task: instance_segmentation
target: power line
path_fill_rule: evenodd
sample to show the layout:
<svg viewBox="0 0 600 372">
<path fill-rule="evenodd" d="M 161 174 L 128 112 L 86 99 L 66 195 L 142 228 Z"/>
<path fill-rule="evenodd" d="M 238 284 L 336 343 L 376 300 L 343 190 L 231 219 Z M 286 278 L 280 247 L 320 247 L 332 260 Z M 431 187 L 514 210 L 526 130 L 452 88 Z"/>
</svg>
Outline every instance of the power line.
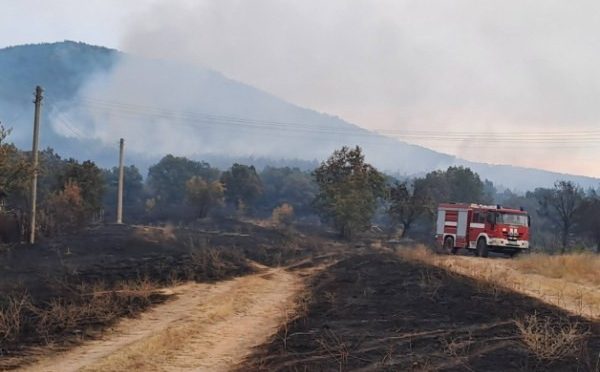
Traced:
<svg viewBox="0 0 600 372">
<path fill-rule="evenodd" d="M 180 125 L 184 123 L 188 127 L 195 128 L 220 127 L 227 126 L 238 129 L 257 130 L 267 130 L 271 135 L 284 136 L 288 133 L 296 137 L 300 134 L 347 136 L 357 137 L 363 139 L 398 139 L 408 141 L 458 143 L 471 148 L 478 147 L 490 147 L 493 143 L 505 148 L 509 145 L 554 145 L 549 147 L 569 148 L 596 147 L 600 139 L 600 130 L 594 130 L 561 132 L 557 131 L 505 133 L 473 132 L 449 132 L 418 130 L 381 130 L 377 132 L 370 132 L 365 129 L 326 128 L 312 123 L 306 124 L 294 122 L 285 122 L 269 120 L 260 120 L 231 116 L 217 115 L 184 110 L 176 111 L 129 103 L 93 99 L 83 97 L 78 100 L 80 109 L 85 108 L 92 111 L 123 117 L 143 117 L 158 120 L 169 120 L 170 125 Z M 388 138 L 385 134 L 392 136 Z"/>
<path fill-rule="evenodd" d="M 105 108 L 120 109 L 124 111 L 142 112 L 149 114 L 168 115 L 186 118 L 190 115 L 194 117 L 199 116 L 205 118 L 217 120 L 228 120 L 243 123 L 251 123 L 265 125 L 275 125 L 289 127 L 301 126 L 303 128 L 308 128 L 312 127 L 319 128 L 323 127 L 309 123 L 288 122 L 252 119 L 229 116 L 210 114 L 185 110 L 178 110 L 176 111 L 137 104 L 126 103 L 88 98 L 80 98 L 79 100 L 88 106 L 95 106 L 101 108 Z M 592 134 L 596 134 L 600 135 L 600 130 L 586 130 L 574 131 L 571 130 L 567 131 L 561 131 L 527 132 L 521 131 L 515 134 L 497 133 L 496 136 L 514 136 L 518 134 L 519 138 L 530 136 L 542 137 L 553 136 L 588 136 Z M 411 130 L 377 129 L 373 129 L 376 133 L 415 135 L 422 135 L 437 134 L 441 131 Z M 471 131 L 455 131 L 446 133 L 450 135 L 475 136 L 489 136 L 491 133 L 478 133 Z M 365 129 L 361 128 L 355 130 L 368 131 Z"/>
<path fill-rule="evenodd" d="M 61 123 L 66 128 L 79 139 L 83 140 L 85 139 L 83 134 L 77 129 L 69 123 L 63 115 L 67 116 L 65 115 L 67 114 L 59 113 L 55 116 Z"/>
<path fill-rule="evenodd" d="M 507 141 L 520 140 L 530 141 L 535 140 L 553 140 L 562 142 L 566 139 L 571 139 L 587 141 L 592 140 L 600 140 L 600 130 L 557 132 L 546 131 L 542 133 L 538 132 L 500 133 L 452 132 L 443 134 L 439 131 L 378 130 L 376 134 L 363 129 L 348 130 L 330 129 L 319 127 L 313 127 L 296 123 L 288 123 L 239 118 L 229 116 L 209 115 L 201 113 L 193 113 L 186 111 L 179 112 L 149 108 L 143 111 L 128 105 L 111 105 L 87 103 L 86 106 L 97 109 L 109 109 L 131 114 L 180 120 L 195 120 L 201 122 L 207 121 L 226 124 L 275 128 L 314 130 L 325 133 L 340 134 L 381 135 L 383 131 L 387 134 L 400 134 L 406 137 L 433 139 L 455 139 L 459 140 L 468 139 L 478 139 L 509 140 Z"/>
</svg>

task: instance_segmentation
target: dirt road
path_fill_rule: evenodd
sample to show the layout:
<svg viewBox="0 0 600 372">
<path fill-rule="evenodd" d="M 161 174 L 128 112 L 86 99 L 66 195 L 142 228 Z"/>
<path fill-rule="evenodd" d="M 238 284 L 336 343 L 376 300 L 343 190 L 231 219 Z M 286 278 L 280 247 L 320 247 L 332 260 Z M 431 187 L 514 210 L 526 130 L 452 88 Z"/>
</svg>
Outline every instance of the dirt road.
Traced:
<svg viewBox="0 0 600 372">
<path fill-rule="evenodd" d="M 266 269 L 261 273 L 212 284 L 190 283 L 169 289 L 176 295 L 176 299 L 146 312 L 138 319 L 124 319 L 102 339 L 85 343 L 81 346 L 28 367 L 25 371 L 117 371 L 128 370 L 161 371 L 226 371 L 237 365 L 256 346 L 266 342 L 291 315 L 293 311 L 295 298 L 303 288 L 303 282 L 299 275 L 280 268 Z"/>
</svg>

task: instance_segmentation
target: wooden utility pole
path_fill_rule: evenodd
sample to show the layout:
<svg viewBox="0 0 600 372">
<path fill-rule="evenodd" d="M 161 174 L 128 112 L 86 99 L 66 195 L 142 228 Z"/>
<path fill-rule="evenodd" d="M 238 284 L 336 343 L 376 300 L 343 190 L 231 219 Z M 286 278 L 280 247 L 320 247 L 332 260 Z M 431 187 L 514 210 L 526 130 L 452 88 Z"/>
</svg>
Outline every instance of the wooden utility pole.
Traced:
<svg viewBox="0 0 600 372">
<path fill-rule="evenodd" d="M 35 244 L 36 220 L 37 188 L 38 168 L 38 149 L 39 145 L 40 115 L 43 89 L 39 86 L 37 86 L 35 92 L 35 97 L 34 104 L 35 102 L 34 125 L 32 151 L 32 162 L 33 172 L 31 188 L 31 200 L 30 223 L 30 231 L 29 244 Z"/>
<path fill-rule="evenodd" d="M 123 197 L 124 175 L 124 140 L 122 137 L 120 140 L 119 170 L 118 190 L 117 213 L 117 224 L 122 224 L 123 202 Z"/>
</svg>

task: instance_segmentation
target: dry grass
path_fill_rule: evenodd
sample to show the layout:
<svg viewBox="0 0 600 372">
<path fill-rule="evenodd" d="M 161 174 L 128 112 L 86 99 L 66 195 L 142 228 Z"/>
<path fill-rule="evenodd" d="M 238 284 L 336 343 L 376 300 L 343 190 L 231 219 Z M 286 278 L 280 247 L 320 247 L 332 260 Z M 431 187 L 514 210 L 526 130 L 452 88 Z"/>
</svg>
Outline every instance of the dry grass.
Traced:
<svg viewBox="0 0 600 372">
<path fill-rule="evenodd" d="M 133 370 L 156 371 L 160 370 L 157 366 L 172 356 L 175 350 L 182 349 L 189 341 L 194 334 L 199 331 L 196 327 L 170 327 L 163 330 L 157 330 L 157 334 L 147 338 L 142 342 L 136 343 L 126 348 L 121 352 L 109 356 L 100 362 L 92 366 L 88 366 L 81 369 L 83 371 L 121 371 L 126 369 Z"/>
<path fill-rule="evenodd" d="M 589 254 L 572 254 L 551 256 L 538 254 L 511 260 L 507 259 L 486 259 L 474 257 L 460 256 L 438 255 L 424 246 L 418 245 L 413 248 L 403 249 L 397 253 L 403 258 L 443 268 L 447 270 L 478 279 L 481 283 L 480 290 L 499 292 L 506 289 L 522 293 L 567 310 L 574 314 L 583 316 L 593 319 L 600 319 L 600 260 L 600 256 Z"/>
<path fill-rule="evenodd" d="M 335 360 L 339 367 L 339 371 L 343 371 L 348 363 L 348 360 L 350 356 L 350 345 L 346 342 L 345 342 L 341 336 L 337 334 L 332 330 L 324 330 L 322 337 L 318 338 L 316 341 L 320 348 L 322 352 L 326 353 Z"/>
<path fill-rule="evenodd" d="M 160 301 L 164 298 L 156 293 L 156 287 L 146 280 L 121 282 L 116 286 L 109 288 L 101 284 L 91 286 L 81 285 L 77 287 L 69 287 L 63 296 L 56 297 L 47 302 L 41 303 L 35 303 L 28 295 L 22 294 L 5 295 L 0 305 L 0 349 L 10 350 L 23 342 L 42 344 L 51 343 L 57 341 L 65 342 L 75 338 L 80 339 L 99 326 L 109 324 L 120 317 L 134 315 L 156 301 Z"/>
<path fill-rule="evenodd" d="M 7 298 L 5 306 L 0 311 L 0 345 L 6 342 L 11 342 L 18 338 L 22 330 L 23 316 L 23 309 L 31 304 L 29 297 L 24 294 L 12 296 Z"/>
<path fill-rule="evenodd" d="M 204 358 L 208 358 L 211 350 L 220 347 L 216 344 L 221 341 L 215 332 L 221 328 L 225 332 L 230 322 L 235 327 L 235 318 L 247 312 L 265 295 L 265 291 L 271 291 L 275 285 L 274 280 L 268 276 L 262 277 L 259 273 L 245 277 L 238 278 L 226 283 L 220 283 L 224 291 L 207 292 L 200 305 L 196 305 L 185 321 L 167 323 L 164 328 L 155 329 L 154 334 L 132 343 L 98 362 L 81 369 L 85 371 L 119 371 L 129 369 L 134 370 L 155 371 L 164 370 L 161 366 L 168 365 L 172 366 L 182 364 L 182 354 L 186 359 L 190 366 Z M 281 313 L 279 321 L 287 323 L 295 316 L 291 308 L 282 307 L 277 309 Z"/>
<path fill-rule="evenodd" d="M 523 256 L 511 261 L 510 266 L 521 272 L 541 275 L 546 277 L 562 279 L 586 285 L 600 286 L 600 255 L 589 253 L 581 253 L 577 254 L 552 255 L 536 254 Z"/>
<path fill-rule="evenodd" d="M 409 259 L 426 263 L 434 264 L 441 260 L 445 256 L 439 256 L 422 244 L 419 244 L 415 246 L 410 248 L 403 248 L 398 251 L 398 253 L 401 257 Z"/>
<path fill-rule="evenodd" d="M 160 364 L 173 360 L 178 351 L 182 350 L 189 344 L 193 338 L 202 333 L 204 329 L 215 323 L 232 316 L 241 305 L 240 302 L 246 303 L 247 297 L 238 295 L 229 297 L 213 303 L 208 303 L 196 309 L 197 314 L 191 320 L 181 325 L 170 325 L 163 329 L 157 329 L 154 335 L 126 347 L 119 352 L 111 355 L 100 362 L 82 369 L 82 371 L 120 371 L 126 369 L 136 370 L 155 371 L 161 370 Z"/>
<path fill-rule="evenodd" d="M 554 319 L 546 318 L 533 314 L 515 322 L 521 336 L 522 341 L 535 356 L 538 359 L 544 361 L 554 361 L 572 357 L 579 357 L 583 352 L 585 348 L 585 343 L 589 335 L 589 331 L 584 329 L 577 322 L 573 322 L 566 320 L 559 322 Z"/>
</svg>

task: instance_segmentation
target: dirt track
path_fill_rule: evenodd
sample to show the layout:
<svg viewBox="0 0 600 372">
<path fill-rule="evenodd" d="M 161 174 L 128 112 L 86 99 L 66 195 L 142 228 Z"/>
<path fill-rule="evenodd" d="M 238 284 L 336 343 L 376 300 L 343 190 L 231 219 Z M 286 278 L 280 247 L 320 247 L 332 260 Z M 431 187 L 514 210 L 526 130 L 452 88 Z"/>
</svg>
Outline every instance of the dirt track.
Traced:
<svg viewBox="0 0 600 372">
<path fill-rule="evenodd" d="M 212 284 L 202 284 L 190 283 L 170 289 L 178 298 L 155 308 L 136 319 L 127 319 L 122 321 L 102 339 L 88 342 L 67 352 L 42 361 L 23 370 L 32 371 L 114 371 L 127 369 L 151 371 L 186 370 L 208 370 L 212 371 L 231 370 L 251 352 L 252 348 L 265 342 L 276 332 L 281 324 L 286 322 L 294 307 L 294 297 L 303 289 L 303 282 L 298 274 L 278 269 L 264 269 L 261 273 Z"/>
</svg>

